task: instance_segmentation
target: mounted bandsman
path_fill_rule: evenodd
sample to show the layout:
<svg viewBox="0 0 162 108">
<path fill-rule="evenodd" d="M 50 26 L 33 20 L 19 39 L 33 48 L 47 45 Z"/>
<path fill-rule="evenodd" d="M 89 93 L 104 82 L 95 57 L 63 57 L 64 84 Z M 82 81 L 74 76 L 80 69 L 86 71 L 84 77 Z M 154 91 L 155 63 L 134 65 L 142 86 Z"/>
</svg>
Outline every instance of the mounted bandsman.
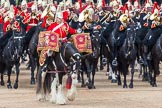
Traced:
<svg viewBox="0 0 162 108">
<path fill-rule="evenodd" d="M 4 18 L 4 22 L 3 31 L 5 35 L 8 31 L 13 30 L 17 32 L 20 32 L 20 27 L 19 23 L 15 20 L 15 14 L 14 16 L 13 6 L 11 6 L 10 9 L 9 13 L 11 14 L 7 14 L 9 15 Z"/>
<path fill-rule="evenodd" d="M 120 3 L 116 0 L 114 0 L 112 3 L 113 10 L 113 14 L 112 12 L 114 18 L 117 19 L 119 18 L 120 14 L 120 10 L 119 10 L 121 7 Z M 110 4 L 110 6 L 111 6 L 111 5 Z"/>
<path fill-rule="evenodd" d="M 36 26 L 37 22 L 38 24 L 39 18 L 37 14 L 37 5 L 38 4 L 34 3 L 31 8 L 31 11 L 30 16 L 27 22 L 25 23 L 28 23 L 27 29 L 26 32 L 27 32 L 34 26 Z"/>
<path fill-rule="evenodd" d="M 46 27 L 47 29 L 49 25 L 50 26 L 53 22 L 54 24 L 54 21 L 56 13 L 56 7 L 52 5 L 48 5 L 43 12 L 40 19 L 43 20 L 42 27 L 46 29 Z"/>
<path fill-rule="evenodd" d="M 6 32 L 10 29 L 11 25 L 10 27 L 10 20 L 12 19 L 12 15 L 14 18 L 14 14 L 13 16 L 11 12 L 10 14 L 10 3 L 9 2 L 5 2 L 4 7 L 3 16 L 4 20 L 3 27 L 3 33 L 6 34 Z M 10 16 L 9 17 L 9 15 L 10 15 Z"/>
<path fill-rule="evenodd" d="M 28 7 L 26 0 L 23 0 L 21 4 L 21 10 L 20 15 L 23 19 L 22 23 L 23 22 L 25 24 L 27 24 L 29 22 L 30 14 L 27 9 Z"/>
<path fill-rule="evenodd" d="M 82 11 L 79 15 L 79 22 L 80 22 L 82 27 L 81 27 L 84 32 L 86 33 L 90 33 L 93 31 L 91 29 L 93 28 L 91 28 L 94 23 L 96 23 L 92 20 L 92 16 L 94 13 L 94 9 L 92 8 L 86 8 L 86 9 Z"/>
<path fill-rule="evenodd" d="M 6 1 L 4 5 L 3 17 L 4 19 L 7 15 L 8 16 L 10 8 L 10 4 L 9 1 Z"/>
<path fill-rule="evenodd" d="M 23 0 L 21 3 L 21 12 L 20 14 L 23 18 L 27 13 L 27 4 L 26 0 Z"/>
<path fill-rule="evenodd" d="M 40 11 L 41 13 L 43 10 L 42 4 L 44 2 L 42 0 L 38 0 L 37 4 L 38 12 Z"/>
<path fill-rule="evenodd" d="M 82 8 L 81 12 L 86 9 L 91 8 L 93 8 L 94 7 L 93 2 L 93 0 L 86 0 L 86 2 L 82 7 Z"/>
<path fill-rule="evenodd" d="M 60 11 L 56 13 L 56 22 L 53 22 L 47 29 L 47 31 L 51 31 L 57 33 L 58 34 L 60 39 L 62 42 L 66 42 L 67 40 L 67 36 L 69 32 L 72 36 L 72 34 L 76 34 L 77 32 L 77 31 L 69 26 L 67 22 L 65 22 L 63 17 L 63 13 L 64 12 Z"/>
<path fill-rule="evenodd" d="M 139 0 L 135 0 L 134 3 L 134 10 L 133 8 L 134 15 L 133 19 L 135 22 L 139 22 L 140 14 L 140 5 L 138 1 Z"/>
</svg>

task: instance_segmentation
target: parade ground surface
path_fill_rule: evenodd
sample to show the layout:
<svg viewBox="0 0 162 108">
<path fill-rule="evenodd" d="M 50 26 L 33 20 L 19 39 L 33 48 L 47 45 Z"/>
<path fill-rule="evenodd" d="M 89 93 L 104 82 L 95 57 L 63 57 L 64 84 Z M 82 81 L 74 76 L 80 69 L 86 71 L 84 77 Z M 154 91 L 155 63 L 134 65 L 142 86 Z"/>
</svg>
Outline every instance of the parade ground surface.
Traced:
<svg viewBox="0 0 162 108">
<path fill-rule="evenodd" d="M 135 73 L 134 82 L 134 88 L 132 89 L 123 89 L 122 86 L 117 86 L 117 84 L 113 84 L 108 80 L 107 79 L 106 72 L 104 71 L 100 71 L 96 73 L 95 81 L 96 89 L 90 90 L 86 88 L 81 88 L 79 83 L 78 86 L 78 93 L 76 97 L 76 100 L 72 102 L 68 101 L 66 105 L 59 105 L 53 104 L 48 101 L 43 102 L 39 102 L 36 98 L 36 86 L 30 85 L 30 71 L 25 69 L 25 64 L 21 65 L 21 70 L 19 83 L 19 87 L 16 91 L 15 89 L 10 90 L 6 88 L 6 83 L 5 83 L 5 87 L 0 86 L 0 108 L 162 108 L 162 75 L 160 75 L 157 79 L 157 81 L 158 87 L 151 87 L 149 83 L 141 81 L 141 78 L 138 78 L 138 72 Z M 13 73 L 12 78 L 12 84 L 15 78 L 15 75 Z M 7 76 L 5 76 L 5 82 L 7 81 Z M 66 89 L 64 87 L 64 93 L 66 93 Z M 64 80 L 66 79 L 65 77 Z M 65 86 L 65 81 L 64 84 Z"/>
</svg>

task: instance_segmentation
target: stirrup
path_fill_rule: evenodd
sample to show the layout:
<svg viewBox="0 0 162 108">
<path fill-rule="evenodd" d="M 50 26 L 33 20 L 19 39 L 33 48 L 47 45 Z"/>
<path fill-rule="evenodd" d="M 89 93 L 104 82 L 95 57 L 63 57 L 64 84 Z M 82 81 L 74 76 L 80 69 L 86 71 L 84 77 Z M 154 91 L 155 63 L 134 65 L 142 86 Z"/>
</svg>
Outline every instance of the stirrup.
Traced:
<svg viewBox="0 0 162 108">
<path fill-rule="evenodd" d="M 27 61 L 26 57 L 24 55 L 22 58 L 23 61 Z"/>
<path fill-rule="evenodd" d="M 41 71 L 46 72 L 47 68 L 47 66 L 43 66 L 41 70 Z"/>
<path fill-rule="evenodd" d="M 113 66 L 117 66 L 118 64 L 116 59 L 115 58 L 112 62 L 112 64 Z"/>
<path fill-rule="evenodd" d="M 105 58 L 102 59 L 102 64 L 105 65 L 107 64 L 107 59 Z"/>
<path fill-rule="evenodd" d="M 147 60 L 151 60 L 151 54 L 148 54 L 147 56 Z"/>
<path fill-rule="evenodd" d="M 139 62 L 140 64 L 144 64 L 144 60 L 141 58 L 140 57 Z"/>
</svg>

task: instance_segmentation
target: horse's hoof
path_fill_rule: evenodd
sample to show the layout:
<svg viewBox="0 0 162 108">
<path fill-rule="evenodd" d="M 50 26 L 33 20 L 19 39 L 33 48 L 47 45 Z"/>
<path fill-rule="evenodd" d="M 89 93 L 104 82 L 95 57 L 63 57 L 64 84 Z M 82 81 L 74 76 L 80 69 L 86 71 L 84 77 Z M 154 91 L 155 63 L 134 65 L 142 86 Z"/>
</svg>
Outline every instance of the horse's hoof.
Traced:
<svg viewBox="0 0 162 108">
<path fill-rule="evenodd" d="M 96 88 L 93 84 L 92 89 L 96 89 Z"/>
<path fill-rule="evenodd" d="M 27 69 L 25 70 L 30 70 L 30 66 L 25 68 Z"/>
<path fill-rule="evenodd" d="M 142 81 L 148 81 L 148 78 L 143 77 Z"/>
<path fill-rule="evenodd" d="M 86 86 L 88 86 L 88 89 L 92 89 L 93 85 L 90 83 Z"/>
<path fill-rule="evenodd" d="M 5 85 L 3 80 L 2 82 L 1 80 L 0 84 L 1 82 L 1 86 L 4 86 Z"/>
<path fill-rule="evenodd" d="M 160 75 L 160 71 L 159 70 L 156 74 L 156 78 L 157 77 Z"/>
<path fill-rule="evenodd" d="M 150 85 L 153 85 L 153 81 L 150 81 Z"/>
<path fill-rule="evenodd" d="M 103 70 L 105 68 L 102 66 L 100 66 L 100 70 Z"/>
<path fill-rule="evenodd" d="M 108 76 L 108 80 L 112 80 L 112 76 Z"/>
<path fill-rule="evenodd" d="M 153 87 L 157 87 L 157 84 L 155 83 L 151 86 Z"/>
<path fill-rule="evenodd" d="M 133 88 L 133 84 L 131 84 L 130 83 L 129 88 Z"/>
<path fill-rule="evenodd" d="M 84 88 L 87 86 L 84 84 L 82 84 L 81 87 Z"/>
<path fill-rule="evenodd" d="M 112 83 L 117 83 L 117 80 L 116 79 L 112 79 L 111 82 Z"/>
<path fill-rule="evenodd" d="M 139 74 L 138 78 L 142 78 L 142 76 L 143 75 Z"/>
<path fill-rule="evenodd" d="M 81 83 L 81 79 L 77 81 L 79 82 L 77 83 Z"/>
<path fill-rule="evenodd" d="M 125 84 L 124 83 L 123 88 L 127 88 L 127 85 Z"/>
<path fill-rule="evenodd" d="M 119 81 L 118 84 L 119 86 L 122 85 L 121 81 Z"/>
<path fill-rule="evenodd" d="M 18 87 L 18 83 L 15 83 L 14 85 L 14 89 L 17 89 Z"/>
<path fill-rule="evenodd" d="M 30 83 L 32 85 L 36 84 L 35 83 L 35 79 L 32 79 Z"/>
<path fill-rule="evenodd" d="M 12 88 L 11 84 L 8 84 L 7 87 L 8 89 L 12 89 Z"/>
<path fill-rule="evenodd" d="M 92 89 L 92 86 L 90 85 L 89 84 L 88 89 Z"/>
<path fill-rule="evenodd" d="M 12 74 L 15 74 L 17 72 L 14 70 L 12 70 Z"/>
<path fill-rule="evenodd" d="M 99 71 L 98 67 L 97 69 L 96 67 L 96 71 Z"/>
</svg>

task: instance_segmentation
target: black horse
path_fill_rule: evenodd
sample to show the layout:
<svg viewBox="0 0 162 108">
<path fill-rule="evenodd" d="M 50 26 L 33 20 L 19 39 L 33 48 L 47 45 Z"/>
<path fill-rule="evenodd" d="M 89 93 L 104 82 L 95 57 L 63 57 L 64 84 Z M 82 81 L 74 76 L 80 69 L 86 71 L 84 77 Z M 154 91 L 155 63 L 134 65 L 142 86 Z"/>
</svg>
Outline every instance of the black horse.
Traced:
<svg viewBox="0 0 162 108">
<path fill-rule="evenodd" d="M 151 51 L 151 54 L 153 58 L 152 60 L 148 60 L 149 73 L 150 77 L 150 83 L 153 87 L 157 87 L 156 80 L 156 75 L 157 77 L 160 73 L 159 66 L 161 60 L 162 62 L 162 33 L 159 39 L 158 39 L 156 43 L 153 47 Z M 153 73 L 153 78 L 152 76 Z"/>
<path fill-rule="evenodd" d="M 153 59 L 151 55 L 151 51 L 153 47 L 157 41 L 160 36 L 162 32 L 161 29 L 161 25 L 157 26 L 158 27 L 152 28 L 152 26 L 153 20 L 149 20 L 149 25 L 150 29 L 146 35 L 143 42 L 144 46 L 144 60 L 146 63 L 147 68 L 148 66 L 149 59 L 151 61 Z M 149 82 L 150 80 L 149 73 L 147 71 L 148 76 L 147 74 L 148 77 Z"/>
<path fill-rule="evenodd" d="M 140 72 L 139 77 L 142 76 L 142 71 L 143 73 L 143 79 L 142 79 L 143 81 L 148 80 L 147 68 L 147 64 L 144 60 L 143 62 L 144 56 L 144 46 L 143 41 L 149 29 L 149 27 L 147 19 L 148 14 L 144 13 L 141 13 L 140 16 L 139 22 L 135 22 L 137 23 L 137 28 L 136 39 L 135 44 L 138 50 L 137 57 L 137 59 L 140 64 Z"/>
<path fill-rule="evenodd" d="M 0 67 L 1 73 L 0 71 L 1 75 L 1 85 L 4 86 L 4 84 L 3 75 L 6 68 L 6 64 L 4 62 L 3 51 L 5 46 L 7 45 L 8 41 L 12 36 L 13 31 L 12 30 L 8 30 L 10 31 L 6 31 L 8 32 L 3 36 L 0 38 Z"/>
<path fill-rule="evenodd" d="M 98 59 L 100 55 L 100 49 L 101 39 L 101 35 L 100 30 L 96 29 L 93 29 L 90 38 L 91 36 L 92 48 L 92 53 L 90 54 L 83 54 L 81 67 L 82 84 L 81 86 L 84 87 L 87 85 L 89 89 L 95 89 L 94 81 L 94 77 L 95 75 L 98 62 Z M 87 81 L 85 86 L 83 71 L 85 71 L 87 75 Z M 91 76 L 92 73 L 92 78 Z"/>
<path fill-rule="evenodd" d="M 31 68 L 31 79 L 30 84 L 35 84 L 35 80 L 34 73 L 36 66 L 38 67 L 39 66 L 38 59 L 39 59 L 37 51 L 38 40 L 38 36 L 40 32 L 42 29 L 42 24 L 41 26 L 42 22 L 40 21 L 37 25 L 36 27 L 32 28 L 32 29 L 28 35 L 27 33 L 28 37 L 30 33 L 31 35 L 31 39 L 27 38 L 26 39 L 30 41 L 27 41 L 29 46 L 28 47 L 29 60 L 30 62 L 29 61 Z M 32 31 L 34 32 L 31 32 Z"/>
<path fill-rule="evenodd" d="M 69 91 L 68 96 L 67 96 L 69 100 L 74 100 L 76 91 L 76 85 L 77 78 L 76 73 L 78 69 L 79 71 L 80 59 L 80 55 L 73 43 L 62 43 L 59 52 L 55 52 L 50 54 L 50 51 L 47 52 L 46 60 L 43 66 L 40 66 L 39 68 L 37 80 L 38 81 L 37 90 L 36 94 L 37 93 L 39 100 L 45 99 L 47 94 L 51 91 L 52 96 L 51 98 L 51 102 L 55 102 L 57 104 L 65 104 L 66 102 L 66 101 L 62 92 L 63 92 L 62 90 L 63 76 L 67 74 L 68 74 L 68 78 L 72 78 L 72 85 L 70 90 Z M 58 88 L 58 93 L 56 93 L 56 88 L 57 78 L 59 83 Z M 51 74 L 53 77 L 52 86 L 51 84 Z M 52 71 L 52 75 L 51 73 Z"/>
<path fill-rule="evenodd" d="M 4 85 L 3 76 L 4 70 L 5 72 L 6 64 L 4 62 L 5 60 L 3 56 L 3 51 L 8 42 L 8 41 L 13 35 L 17 35 L 19 37 L 23 36 L 21 37 L 23 37 L 24 32 L 25 28 L 25 24 L 24 26 L 21 21 L 23 19 L 19 16 L 16 16 L 16 20 L 14 21 L 17 21 L 20 25 L 21 28 L 20 29 L 21 31 L 19 33 L 14 30 L 10 30 L 5 33 L 7 34 L 4 34 L 5 35 L 1 37 L 0 40 L 0 56 L 1 54 L 0 59 L 1 57 L 0 61 L 1 75 L 1 85 Z M 0 25 L 2 29 L 3 26 L 4 25 Z M 2 34 L 4 33 L 0 33 Z M 23 41 L 22 39 L 21 41 Z"/>
<path fill-rule="evenodd" d="M 18 79 L 20 70 L 19 69 L 20 63 L 19 63 L 21 55 L 22 55 L 23 47 L 23 37 L 21 35 L 15 34 L 15 31 L 13 31 L 13 35 L 9 40 L 7 44 L 4 48 L 3 55 L 3 59 L 6 66 L 6 68 L 8 72 L 8 77 L 7 86 L 9 89 L 12 88 L 10 77 L 11 75 L 12 68 L 15 64 L 16 68 L 16 78 L 14 86 L 15 89 L 19 88 L 18 87 Z"/>
<path fill-rule="evenodd" d="M 101 38 L 101 53 L 102 55 L 100 59 L 101 60 L 102 60 L 102 57 L 108 58 L 107 59 L 107 67 L 108 79 L 109 79 L 111 80 L 112 78 L 112 82 L 116 82 L 117 81 L 115 77 L 114 78 L 115 74 L 116 73 L 112 72 L 110 72 L 109 64 L 114 72 L 114 69 L 114 68 L 111 63 L 112 63 L 113 59 L 113 54 L 114 40 L 112 34 L 112 32 L 114 28 L 115 21 L 113 17 L 111 17 L 111 12 L 110 15 L 107 17 L 111 20 L 107 21 L 106 20 L 104 24 L 103 22 L 103 26 L 104 30 L 102 34 L 103 34 Z M 100 63 L 104 62 L 102 61 L 100 61 Z M 102 68 L 102 63 L 101 66 Z M 113 79 L 112 77 L 113 75 Z"/>
<path fill-rule="evenodd" d="M 19 36 L 20 34 L 23 38 L 24 36 L 23 41 L 23 46 L 24 44 L 23 49 L 22 57 L 20 58 L 22 58 L 22 62 L 25 61 L 26 61 L 25 58 L 27 50 L 27 44 L 28 46 L 27 41 L 26 37 L 27 39 L 27 37 L 30 38 L 30 36 L 26 35 L 26 32 L 27 24 L 24 24 L 22 21 L 23 19 L 24 18 L 18 15 L 16 15 L 16 20 L 19 24 L 20 28 Z M 26 52 L 25 53 L 25 51 L 26 51 Z"/>
<path fill-rule="evenodd" d="M 136 30 L 134 24 L 132 27 L 132 25 L 128 27 L 126 32 L 127 36 L 124 43 L 120 49 L 119 51 L 118 60 L 119 65 L 118 66 L 119 71 L 118 76 L 118 85 L 121 85 L 120 71 L 124 76 L 124 81 L 123 88 L 127 88 L 126 74 L 127 76 L 128 72 L 128 69 L 130 65 L 131 67 L 131 79 L 129 87 L 132 88 L 133 88 L 133 83 L 134 69 L 135 63 L 137 52 L 137 50 L 134 43 L 135 43 Z"/>
</svg>

